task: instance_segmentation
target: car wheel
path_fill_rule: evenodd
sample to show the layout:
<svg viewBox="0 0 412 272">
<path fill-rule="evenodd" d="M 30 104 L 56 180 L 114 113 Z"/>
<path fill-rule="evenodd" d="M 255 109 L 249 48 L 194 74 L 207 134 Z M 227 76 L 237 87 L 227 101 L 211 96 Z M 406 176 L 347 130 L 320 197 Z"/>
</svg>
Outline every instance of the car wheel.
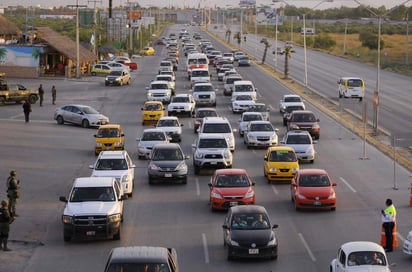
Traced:
<svg viewBox="0 0 412 272">
<path fill-rule="evenodd" d="M 35 95 L 30 95 L 29 97 L 29 101 L 31 104 L 35 104 L 37 100 L 37 96 Z"/>
<path fill-rule="evenodd" d="M 274 255 L 270 257 L 270 259 L 275 260 L 279 257 L 276 255 Z"/>
<path fill-rule="evenodd" d="M 120 240 L 121 236 L 121 232 L 120 227 L 117 233 L 113 235 L 113 240 Z"/>
<path fill-rule="evenodd" d="M 314 160 L 310 160 L 310 163 L 313 164 L 314 162 Z"/>
<path fill-rule="evenodd" d="M 234 257 L 229 254 L 231 253 L 228 253 L 227 258 L 228 261 L 230 261 L 234 259 Z M 229 249 L 228 248 L 228 250 L 229 250 Z"/>
<path fill-rule="evenodd" d="M 148 181 L 150 185 L 154 184 L 154 182 L 153 177 L 149 176 Z"/>
<path fill-rule="evenodd" d="M 110 84 L 106 83 L 105 82 L 105 86 L 108 86 Z"/>
<path fill-rule="evenodd" d="M 198 166 L 194 166 L 194 171 L 195 175 L 199 175 L 200 173 L 200 167 Z"/>
<path fill-rule="evenodd" d="M 82 127 L 87 128 L 89 127 L 89 121 L 86 119 L 85 118 L 82 122 Z"/>
<path fill-rule="evenodd" d="M 342 98 L 343 96 L 339 91 L 339 98 Z"/>
<path fill-rule="evenodd" d="M 64 120 L 63 117 L 59 115 L 60 116 L 57 116 L 56 120 L 59 125 L 63 125 L 64 124 Z"/>
<path fill-rule="evenodd" d="M 63 236 L 64 240 L 64 242 L 67 242 L 71 241 L 71 236 L 64 234 L 64 238 Z"/>
<path fill-rule="evenodd" d="M 331 208 L 331 211 L 336 211 L 336 207 L 332 207 L 334 208 Z"/>
<path fill-rule="evenodd" d="M 183 183 L 181 184 L 187 184 L 187 176 L 183 178 L 181 182 Z"/>
</svg>

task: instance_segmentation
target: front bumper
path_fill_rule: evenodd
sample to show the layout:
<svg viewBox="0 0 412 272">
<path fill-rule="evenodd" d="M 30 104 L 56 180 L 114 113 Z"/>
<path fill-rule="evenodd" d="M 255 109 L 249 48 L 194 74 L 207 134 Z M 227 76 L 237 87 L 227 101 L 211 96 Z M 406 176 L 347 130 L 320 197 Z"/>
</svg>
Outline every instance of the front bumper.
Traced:
<svg viewBox="0 0 412 272">
<path fill-rule="evenodd" d="M 94 224 L 90 225 L 88 224 L 80 225 L 68 224 L 64 224 L 64 236 L 73 239 L 84 240 L 99 239 L 106 238 L 110 238 L 119 232 L 121 223 L 119 222 L 104 224 Z"/>
<path fill-rule="evenodd" d="M 255 203 L 255 197 L 249 198 L 246 199 L 242 197 L 237 197 L 239 198 L 226 198 L 222 199 L 218 198 L 212 198 L 211 201 L 212 209 L 217 210 L 228 210 L 230 207 L 240 205 L 254 205 Z"/>
<path fill-rule="evenodd" d="M 268 246 L 256 248 L 252 248 L 244 246 L 229 246 L 228 251 L 228 257 L 235 258 L 233 257 L 244 258 L 276 258 L 278 250 L 277 249 L 277 245 L 273 245 L 275 246 Z"/>
</svg>

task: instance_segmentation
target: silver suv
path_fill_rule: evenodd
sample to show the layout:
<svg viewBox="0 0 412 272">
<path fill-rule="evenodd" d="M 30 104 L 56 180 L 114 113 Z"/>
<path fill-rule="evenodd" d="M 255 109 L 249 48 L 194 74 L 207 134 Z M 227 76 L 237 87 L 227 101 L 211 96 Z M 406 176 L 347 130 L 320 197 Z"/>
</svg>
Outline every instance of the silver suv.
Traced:
<svg viewBox="0 0 412 272">
<path fill-rule="evenodd" d="M 193 96 L 197 106 L 211 106 L 215 107 L 216 105 L 216 91 L 211 83 L 197 83 L 193 86 L 192 90 Z"/>
<path fill-rule="evenodd" d="M 308 131 L 302 130 L 291 130 L 286 133 L 283 140 L 279 143 L 294 148 L 296 154 L 300 162 L 301 161 L 308 161 L 311 163 L 313 163 L 315 159 L 315 153 L 314 144 L 318 141 L 313 141 L 311 136 Z"/>
<path fill-rule="evenodd" d="M 223 135 L 200 134 L 198 138 L 194 144 L 192 144 L 193 152 L 193 160 L 194 170 L 195 174 L 199 174 L 202 167 L 203 168 L 231 168 L 233 163 L 233 157 L 228 145 L 227 141 Z"/>
</svg>

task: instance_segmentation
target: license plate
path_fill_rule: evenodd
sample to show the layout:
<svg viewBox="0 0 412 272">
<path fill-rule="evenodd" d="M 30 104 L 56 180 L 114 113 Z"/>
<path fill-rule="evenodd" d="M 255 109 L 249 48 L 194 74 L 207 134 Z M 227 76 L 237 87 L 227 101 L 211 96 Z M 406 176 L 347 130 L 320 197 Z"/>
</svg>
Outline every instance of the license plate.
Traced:
<svg viewBox="0 0 412 272">
<path fill-rule="evenodd" d="M 216 165 L 218 163 L 216 162 L 211 162 L 210 164 L 212 165 Z"/>
<path fill-rule="evenodd" d="M 314 205 L 317 206 L 321 206 L 321 202 L 319 201 L 314 201 Z"/>
<path fill-rule="evenodd" d="M 95 231 L 87 231 L 86 234 L 88 236 L 94 236 L 95 235 Z"/>
<path fill-rule="evenodd" d="M 150 117 L 150 120 L 154 120 L 156 118 L 154 117 Z"/>
<path fill-rule="evenodd" d="M 230 202 L 230 206 L 234 206 L 238 205 L 238 202 Z"/>
<path fill-rule="evenodd" d="M 165 173 L 165 177 L 172 177 L 172 174 L 168 173 Z"/>
<path fill-rule="evenodd" d="M 249 249 L 249 254 L 259 254 L 259 249 L 255 248 L 251 249 Z"/>
</svg>

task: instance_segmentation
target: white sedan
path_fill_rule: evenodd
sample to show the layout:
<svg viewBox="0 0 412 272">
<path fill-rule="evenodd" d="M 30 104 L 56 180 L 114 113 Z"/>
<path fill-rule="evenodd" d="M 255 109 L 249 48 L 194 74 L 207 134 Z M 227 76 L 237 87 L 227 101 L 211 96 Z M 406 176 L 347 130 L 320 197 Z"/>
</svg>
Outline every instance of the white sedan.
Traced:
<svg viewBox="0 0 412 272">
<path fill-rule="evenodd" d="M 235 113 L 240 113 L 245 111 L 250 107 L 254 105 L 255 105 L 255 101 L 252 96 L 253 95 L 238 95 L 232 98 L 232 112 Z"/>
</svg>

